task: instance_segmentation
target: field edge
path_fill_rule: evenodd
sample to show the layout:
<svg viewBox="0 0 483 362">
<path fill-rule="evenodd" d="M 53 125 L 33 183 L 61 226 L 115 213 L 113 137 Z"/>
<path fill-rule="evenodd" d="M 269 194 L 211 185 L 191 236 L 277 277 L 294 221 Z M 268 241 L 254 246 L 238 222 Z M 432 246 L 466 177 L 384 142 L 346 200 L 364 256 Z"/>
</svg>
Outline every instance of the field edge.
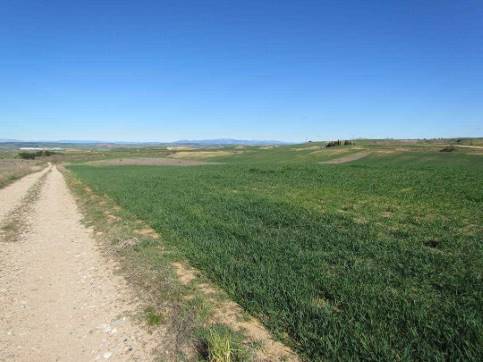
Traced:
<svg viewBox="0 0 483 362">
<path fill-rule="evenodd" d="M 176 250 L 168 249 L 159 235 L 142 221 L 136 218 L 120 207 L 106 195 L 95 194 L 90 187 L 81 181 L 69 170 L 64 167 L 59 167 L 74 195 L 83 216 L 83 222 L 93 230 L 94 236 L 102 251 L 120 265 L 120 272 L 126 279 L 131 287 L 142 296 L 143 308 L 139 312 L 139 320 L 149 329 L 163 329 L 168 343 L 163 342 L 158 350 L 164 349 L 174 356 L 182 355 L 189 358 L 198 358 L 210 360 L 208 337 L 216 333 L 229 337 L 231 341 L 235 360 L 246 361 L 299 361 L 300 359 L 290 348 L 274 338 L 259 321 L 249 315 L 222 290 L 214 285 L 199 271 L 189 266 L 186 260 Z"/>
</svg>

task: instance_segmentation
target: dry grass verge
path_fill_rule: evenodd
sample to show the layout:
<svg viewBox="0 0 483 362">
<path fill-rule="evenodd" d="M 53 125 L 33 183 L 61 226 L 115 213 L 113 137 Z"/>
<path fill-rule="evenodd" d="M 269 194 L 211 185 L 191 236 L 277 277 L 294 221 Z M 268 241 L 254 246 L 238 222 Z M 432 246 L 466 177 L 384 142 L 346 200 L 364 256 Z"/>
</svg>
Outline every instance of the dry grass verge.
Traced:
<svg viewBox="0 0 483 362">
<path fill-rule="evenodd" d="M 40 170 L 45 166 L 45 162 L 41 161 L 30 160 L 10 159 L 0 159 L 0 188 L 4 187 L 16 180 L 26 175 Z"/>
</svg>

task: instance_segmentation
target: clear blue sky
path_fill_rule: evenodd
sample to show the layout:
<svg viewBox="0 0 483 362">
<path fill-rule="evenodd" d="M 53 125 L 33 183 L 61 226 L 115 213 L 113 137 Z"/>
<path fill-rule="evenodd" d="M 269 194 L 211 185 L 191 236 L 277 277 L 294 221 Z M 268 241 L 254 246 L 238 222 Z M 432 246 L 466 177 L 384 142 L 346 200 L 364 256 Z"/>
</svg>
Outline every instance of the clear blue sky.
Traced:
<svg viewBox="0 0 483 362">
<path fill-rule="evenodd" d="M 265 0 L 117 0 L 113 1 L 3 0 L 0 7 L 0 138 L 41 139 L 160 140 L 193 139 L 227 137 L 300 141 L 304 140 L 361 137 L 393 137 L 398 138 L 472 136 L 483 136 L 483 0 L 385 0 L 381 1 Z"/>
</svg>

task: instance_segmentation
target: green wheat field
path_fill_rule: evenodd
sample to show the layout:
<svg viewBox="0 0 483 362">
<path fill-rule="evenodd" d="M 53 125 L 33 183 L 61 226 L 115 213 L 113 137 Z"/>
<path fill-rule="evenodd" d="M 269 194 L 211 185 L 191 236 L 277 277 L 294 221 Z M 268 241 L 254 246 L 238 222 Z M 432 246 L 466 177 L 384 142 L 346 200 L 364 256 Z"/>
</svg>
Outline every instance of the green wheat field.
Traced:
<svg viewBox="0 0 483 362">
<path fill-rule="evenodd" d="M 443 152 L 436 148 L 409 146 L 402 150 L 398 146 L 384 145 L 380 147 L 364 146 L 364 152 L 354 147 L 332 150 L 317 144 L 269 148 L 257 147 L 240 150 L 179 152 L 180 157 L 204 159 L 206 164 L 187 167 L 165 166 L 120 166 L 76 164 L 69 166 L 75 175 L 98 193 L 107 195 L 128 211 L 154 228 L 162 237 L 162 242 L 174 248 L 190 263 L 223 289 L 248 312 L 261 320 L 277 338 L 285 342 L 307 361 L 332 360 L 482 360 L 483 245 L 482 240 L 483 200 L 483 157 L 481 153 Z M 346 163 L 330 164 L 323 161 L 368 152 L 362 157 Z"/>
</svg>

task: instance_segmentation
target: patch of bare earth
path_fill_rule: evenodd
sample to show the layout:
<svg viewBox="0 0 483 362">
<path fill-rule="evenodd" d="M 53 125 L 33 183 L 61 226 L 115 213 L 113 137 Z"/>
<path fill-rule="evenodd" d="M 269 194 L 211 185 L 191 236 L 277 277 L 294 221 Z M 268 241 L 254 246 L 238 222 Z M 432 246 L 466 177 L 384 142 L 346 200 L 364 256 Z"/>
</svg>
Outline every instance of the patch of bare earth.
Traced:
<svg viewBox="0 0 483 362">
<path fill-rule="evenodd" d="M 350 152 L 351 149 L 343 148 L 336 148 L 338 147 L 332 148 L 320 148 L 316 150 L 309 153 L 312 155 L 317 155 L 321 154 L 329 156 L 335 155 L 339 155 L 344 154 Z"/>
<path fill-rule="evenodd" d="M 338 158 L 332 160 L 321 162 L 323 164 L 341 164 L 350 162 L 358 160 L 366 157 L 371 153 L 369 152 L 358 152 L 349 155 Z"/>
<path fill-rule="evenodd" d="M 87 164 L 99 166 L 134 166 L 138 165 L 143 166 L 194 166 L 207 164 L 207 162 L 196 160 L 183 159 L 171 158 L 127 158 L 123 159 L 117 159 L 105 160 L 93 161 L 87 162 Z"/>
<path fill-rule="evenodd" d="M 193 286 L 205 296 L 214 307 L 214 312 L 212 318 L 213 322 L 227 325 L 235 331 L 243 333 L 250 342 L 261 344 L 261 349 L 256 352 L 256 357 L 258 361 L 299 361 L 297 355 L 289 348 L 283 344 L 273 339 L 269 332 L 266 329 L 258 320 L 246 314 L 238 304 L 225 298 L 219 297 L 223 294 L 218 288 L 206 282 L 201 283 L 194 283 Z M 186 285 L 196 282 L 200 272 L 182 263 L 176 262 L 171 264 L 175 269 L 179 281 Z"/>
<path fill-rule="evenodd" d="M 101 360 L 124 361 L 141 361 L 152 360 L 152 353 L 156 346 L 155 337 L 148 334 L 131 318 L 137 307 L 137 301 L 128 288 L 124 279 L 114 274 L 116 264 L 102 256 L 89 230 L 81 224 L 81 216 L 60 172 L 53 166 L 41 186 L 37 200 L 32 200 L 29 209 L 19 217 L 25 218 L 29 226 L 16 243 L 1 243 L 0 260 L 0 361 L 88 361 Z M 40 175 L 36 174 L 23 179 L 0 191 L 0 200 L 15 199 L 21 200 Z M 7 208 L 0 202 L 3 216 Z M 10 200 L 9 205 L 15 204 Z"/>
<path fill-rule="evenodd" d="M 483 155 L 483 146 L 469 145 L 456 145 L 456 146 L 459 150 L 464 151 L 469 154 L 474 155 Z"/>
<path fill-rule="evenodd" d="M 481 149 L 483 149 L 483 146 L 471 145 L 458 145 L 455 147 L 466 148 Z"/>
</svg>

